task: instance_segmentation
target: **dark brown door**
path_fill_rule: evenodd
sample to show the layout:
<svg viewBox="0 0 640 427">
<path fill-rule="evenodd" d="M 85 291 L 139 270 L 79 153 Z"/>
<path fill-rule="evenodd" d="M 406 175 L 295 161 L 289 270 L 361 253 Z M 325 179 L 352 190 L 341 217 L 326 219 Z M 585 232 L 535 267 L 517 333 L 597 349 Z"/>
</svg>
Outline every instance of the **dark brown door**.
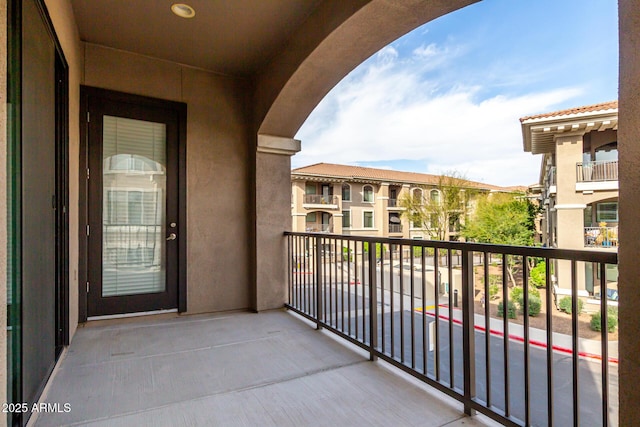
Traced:
<svg viewBox="0 0 640 427">
<path fill-rule="evenodd" d="M 89 317 L 107 315 L 152 311 L 178 308 L 178 290 L 181 234 L 178 208 L 180 113 L 169 105 L 164 107 L 161 102 L 140 102 L 140 98 L 83 87 L 87 97 L 88 177 L 88 278 L 87 311 Z"/>
</svg>

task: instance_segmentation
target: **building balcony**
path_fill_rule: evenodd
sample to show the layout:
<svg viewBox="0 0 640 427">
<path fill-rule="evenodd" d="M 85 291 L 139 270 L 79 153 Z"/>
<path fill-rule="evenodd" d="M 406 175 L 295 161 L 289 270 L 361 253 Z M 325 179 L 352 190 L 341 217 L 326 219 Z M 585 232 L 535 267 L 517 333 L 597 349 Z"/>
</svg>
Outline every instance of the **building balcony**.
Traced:
<svg viewBox="0 0 640 427">
<path fill-rule="evenodd" d="M 579 163 L 576 164 L 576 177 L 577 181 L 576 186 L 576 191 L 595 190 L 618 190 L 618 160 L 613 161 L 598 161 Z"/>
<path fill-rule="evenodd" d="M 306 229 L 307 232 L 313 233 L 317 232 L 318 233 L 329 233 L 333 231 L 333 226 L 330 224 L 307 224 Z"/>
<path fill-rule="evenodd" d="M 556 179 L 556 166 L 551 166 L 545 177 L 544 183 L 543 200 L 548 199 L 550 195 L 556 194 L 557 190 Z"/>
<path fill-rule="evenodd" d="M 394 234 L 400 234 L 403 232 L 403 228 L 402 224 L 390 224 L 389 223 L 388 228 L 389 233 Z"/>
<path fill-rule="evenodd" d="M 389 200 L 388 198 L 387 209 L 389 211 L 402 211 L 406 209 L 400 205 L 400 199 L 391 198 Z"/>
<path fill-rule="evenodd" d="M 297 233 L 286 233 L 288 272 L 285 311 L 183 316 L 172 314 L 146 318 L 91 322 L 80 328 L 52 376 L 42 401 L 60 403 L 60 410 L 35 414 L 30 423 L 38 427 L 66 425 L 249 425 L 272 426 L 337 425 L 421 425 L 426 426 L 493 425 L 493 420 L 508 426 L 539 425 L 617 425 L 617 343 L 607 341 L 607 320 L 602 321 L 599 341 L 554 332 L 554 307 L 550 284 L 542 301 L 548 330 L 535 329 L 526 316 L 522 324 L 492 315 L 483 295 L 490 295 L 491 274 L 507 278 L 505 257 L 516 256 L 527 266 L 528 258 L 565 259 L 603 264 L 617 264 L 617 254 L 476 244 Z M 373 245 L 393 245 L 397 248 L 389 254 L 389 262 L 378 263 Z M 526 310 L 535 298 L 525 289 L 523 299 Z M 509 292 L 506 281 L 497 292 L 504 297 Z M 471 420 L 465 417 L 475 411 L 481 412 Z M 597 307 L 606 311 L 606 298 Z M 604 278 L 601 287 L 608 292 Z M 574 281 L 570 288 L 582 286 Z"/>
<path fill-rule="evenodd" d="M 612 248 L 618 248 L 618 227 L 604 227 L 584 227 L 584 243 L 585 247 Z"/>
<path fill-rule="evenodd" d="M 303 203 L 303 207 L 306 208 L 339 209 L 339 200 L 338 196 L 316 195 L 304 195 Z"/>
</svg>

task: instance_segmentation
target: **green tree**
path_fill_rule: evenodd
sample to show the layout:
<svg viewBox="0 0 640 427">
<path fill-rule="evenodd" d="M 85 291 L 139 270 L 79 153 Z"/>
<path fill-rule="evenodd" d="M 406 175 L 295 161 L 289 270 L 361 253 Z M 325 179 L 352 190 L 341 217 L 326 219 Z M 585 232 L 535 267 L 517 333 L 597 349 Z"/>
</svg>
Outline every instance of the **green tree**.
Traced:
<svg viewBox="0 0 640 427">
<path fill-rule="evenodd" d="M 405 209 L 403 214 L 414 226 L 426 230 L 432 240 L 446 240 L 449 228 L 458 229 L 466 216 L 471 196 L 476 192 L 470 182 L 459 173 L 454 171 L 439 176 L 437 183 L 433 186 L 421 186 L 422 191 L 404 194 L 399 200 L 399 205 Z"/>
<path fill-rule="evenodd" d="M 468 218 L 460 233 L 469 241 L 507 245 L 534 246 L 535 218 L 538 210 L 531 202 L 520 194 L 510 193 L 495 193 L 484 195 L 478 198 L 474 213 Z M 511 284 L 515 285 L 515 275 L 520 266 L 515 256 L 508 256 L 507 269 Z"/>
</svg>

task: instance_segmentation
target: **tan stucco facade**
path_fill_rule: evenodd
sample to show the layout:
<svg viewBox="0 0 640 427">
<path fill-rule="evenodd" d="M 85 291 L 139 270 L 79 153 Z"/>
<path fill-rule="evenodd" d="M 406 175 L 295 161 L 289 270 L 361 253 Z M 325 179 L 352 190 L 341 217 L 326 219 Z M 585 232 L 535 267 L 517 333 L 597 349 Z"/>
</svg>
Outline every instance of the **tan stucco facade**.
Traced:
<svg viewBox="0 0 640 427">
<path fill-rule="evenodd" d="M 408 218 L 402 205 L 404 199 L 410 196 L 417 200 L 422 199 L 426 205 L 433 192 L 439 197 L 441 193 L 438 189 L 438 176 L 398 171 L 387 171 L 378 169 L 322 163 L 294 169 L 291 176 L 291 211 L 293 232 L 321 232 L 356 236 L 385 237 L 412 239 L 439 239 L 434 227 L 428 228 L 414 224 Z M 468 182 L 478 193 L 489 194 L 493 192 L 512 192 L 512 188 L 505 188 L 473 182 Z M 458 240 L 458 231 L 445 226 L 445 240 Z M 470 199 L 468 208 L 472 209 L 474 202 Z M 333 169 L 332 173 L 325 172 Z"/>
</svg>

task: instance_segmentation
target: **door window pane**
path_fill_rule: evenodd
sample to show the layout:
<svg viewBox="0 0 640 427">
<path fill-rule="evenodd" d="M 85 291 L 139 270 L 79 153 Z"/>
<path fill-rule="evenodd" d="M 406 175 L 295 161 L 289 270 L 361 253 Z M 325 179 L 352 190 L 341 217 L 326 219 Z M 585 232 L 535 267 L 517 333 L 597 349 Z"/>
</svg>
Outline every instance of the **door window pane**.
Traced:
<svg viewBox="0 0 640 427">
<path fill-rule="evenodd" d="M 109 116 L 105 115 L 103 127 L 103 254 L 102 297 L 164 292 L 166 288 L 165 263 L 166 150 L 166 128 L 165 124 Z"/>
</svg>

